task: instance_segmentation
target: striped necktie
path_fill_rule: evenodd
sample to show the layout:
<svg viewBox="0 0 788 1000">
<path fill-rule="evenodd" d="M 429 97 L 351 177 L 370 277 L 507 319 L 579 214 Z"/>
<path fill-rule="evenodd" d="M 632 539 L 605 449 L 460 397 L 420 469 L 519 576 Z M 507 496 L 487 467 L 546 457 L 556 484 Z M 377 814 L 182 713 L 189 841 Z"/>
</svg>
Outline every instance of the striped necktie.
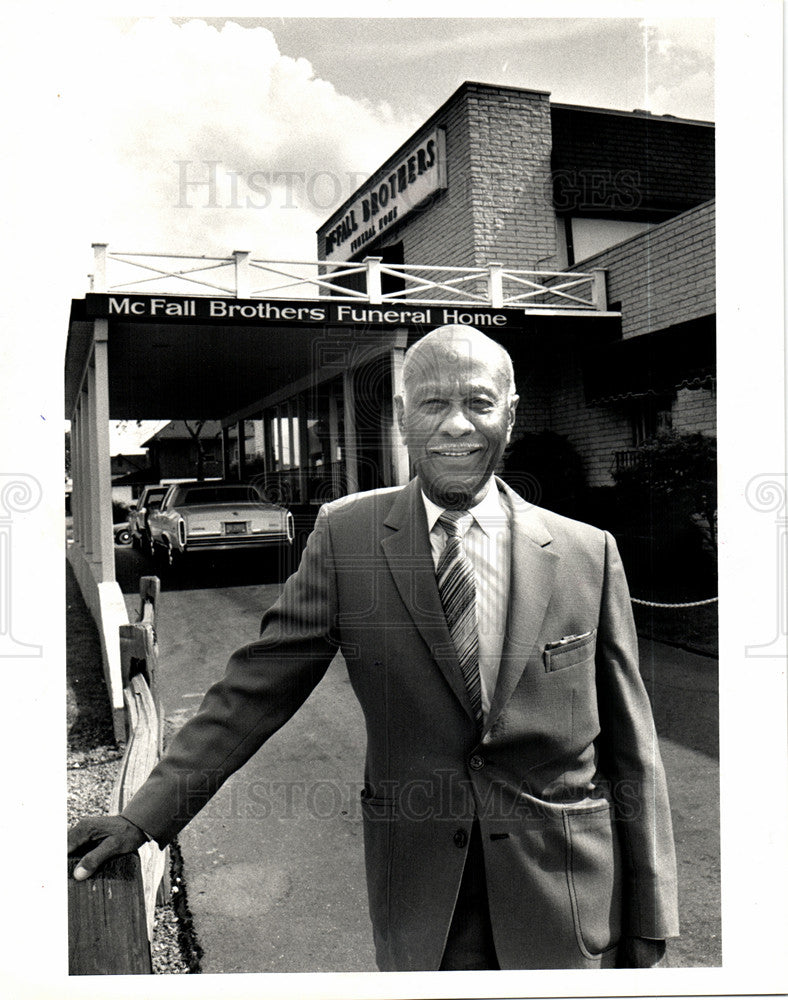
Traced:
<svg viewBox="0 0 788 1000">
<path fill-rule="evenodd" d="M 481 727 L 483 720 L 478 654 L 478 635 L 475 574 L 470 561 L 464 550 L 458 524 L 467 515 L 467 511 L 446 510 L 437 520 L 447 535 L 447 541 L 439 560 L 436 572 L 439 593 L 477 723 Z"/>
</svg>

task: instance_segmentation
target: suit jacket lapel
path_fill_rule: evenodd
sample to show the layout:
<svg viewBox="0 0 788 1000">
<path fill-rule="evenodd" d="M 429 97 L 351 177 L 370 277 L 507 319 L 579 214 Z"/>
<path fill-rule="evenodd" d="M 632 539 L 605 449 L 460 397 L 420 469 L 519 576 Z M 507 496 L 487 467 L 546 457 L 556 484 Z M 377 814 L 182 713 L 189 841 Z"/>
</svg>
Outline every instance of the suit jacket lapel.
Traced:
<svg viewBox="0 0 788 1000">
<path fill-rule="evenodd" d="M 537 640 L 552 592 L 559 557 L 549 548 L 552 537 L 541 520 L 536 509 L 527 504 L 504 483 L 498 480 L 499 487 L 509 503 L 512 514 L 512 532 L 510 586 L 508 617 L 497 683 L 485 726 L 485 733 L 493 726 L 521 678 L 526 663 Z"/>
<path fill-rule="evenodd" d="M 417 479 L 411 481 L 397 496 L 385 521 L 386 526 L 394 530 L 380 541 L 400 596 L 420 633 L 450 686 L 472 719 L 473 710 L 439 596 L 427 527 L 427 521 Z"/>
</svg>

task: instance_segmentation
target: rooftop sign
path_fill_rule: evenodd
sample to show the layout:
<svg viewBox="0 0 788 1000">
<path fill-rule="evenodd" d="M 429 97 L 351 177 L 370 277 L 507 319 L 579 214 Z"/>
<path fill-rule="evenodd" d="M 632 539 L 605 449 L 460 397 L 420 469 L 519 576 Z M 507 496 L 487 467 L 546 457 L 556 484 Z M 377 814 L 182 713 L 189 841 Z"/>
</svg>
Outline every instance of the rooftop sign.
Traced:
<svg viewBox="0 0 788 1000">
<path fill-rule="evenodd" d="M 419 142 L 406 149 L 390 170 L 378 173 L 360 189 L 353 201 L 349 203 L 338 222 L 323 233 L 323 248 L 322 259 L 336 261 L 348 260 L 414 209 L 435 192 L 446 188 L 445 131 L 441 128 L 437 128 Z"/>
</svg>

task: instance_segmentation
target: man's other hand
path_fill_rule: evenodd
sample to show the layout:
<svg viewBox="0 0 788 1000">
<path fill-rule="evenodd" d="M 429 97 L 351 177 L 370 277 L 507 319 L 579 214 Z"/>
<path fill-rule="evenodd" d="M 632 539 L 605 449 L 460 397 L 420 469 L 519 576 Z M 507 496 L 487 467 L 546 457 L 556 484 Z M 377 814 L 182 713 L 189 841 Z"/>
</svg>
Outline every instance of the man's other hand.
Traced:
<svg viewBox="0 0 788 1000">
<path fill-rule="evenodd" d="M 134 824 L 120 815 L 84 817 L 68 833 L 68 855 L 76 854 L 83 848 L 90 845 L 94 848 L 81 858 L 73 874 L 76 880 L 83 880 L 91 876 L 103 864 L 112 857 L 133 852 L 146 842 L 147 838 L 144 832 Z"/>
<path fill-rule="evenodd" d="M 664 940 L 648 939 L 636 937 L 628 937 L 621 940 L 617 957 L 617 968 L 650 968 L 659 966 L 665 954 L 666 945 Z"/>
</svg>

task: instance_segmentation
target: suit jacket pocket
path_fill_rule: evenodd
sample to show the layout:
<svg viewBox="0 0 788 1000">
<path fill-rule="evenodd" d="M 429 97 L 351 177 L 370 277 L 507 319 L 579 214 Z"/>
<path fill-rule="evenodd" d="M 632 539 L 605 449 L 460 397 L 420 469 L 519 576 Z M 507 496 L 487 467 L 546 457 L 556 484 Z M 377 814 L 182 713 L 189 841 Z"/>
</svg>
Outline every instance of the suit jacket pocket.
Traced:
<svg viewBox="0 0 788 1000">
<path fill-rule="evenodd" d="M 586 633 L 548 644 L 544 648 L 543 658 L 546 672 L 550 672 L 574 665 L 594 658 L 595 654 L 597 631 L 594 629 Z"/>
<path fill-rule="evenodd" d="M 621 934 L 622 890 L 621 858 L 616 828 L 611 807 L 607 803 L 601 808 L 579 812 L 568 811 L 563 815 L 567 846 L 567 874 L 577 943 L 585 957 L 594 958 L 616 946 Z"/>
</svg>

